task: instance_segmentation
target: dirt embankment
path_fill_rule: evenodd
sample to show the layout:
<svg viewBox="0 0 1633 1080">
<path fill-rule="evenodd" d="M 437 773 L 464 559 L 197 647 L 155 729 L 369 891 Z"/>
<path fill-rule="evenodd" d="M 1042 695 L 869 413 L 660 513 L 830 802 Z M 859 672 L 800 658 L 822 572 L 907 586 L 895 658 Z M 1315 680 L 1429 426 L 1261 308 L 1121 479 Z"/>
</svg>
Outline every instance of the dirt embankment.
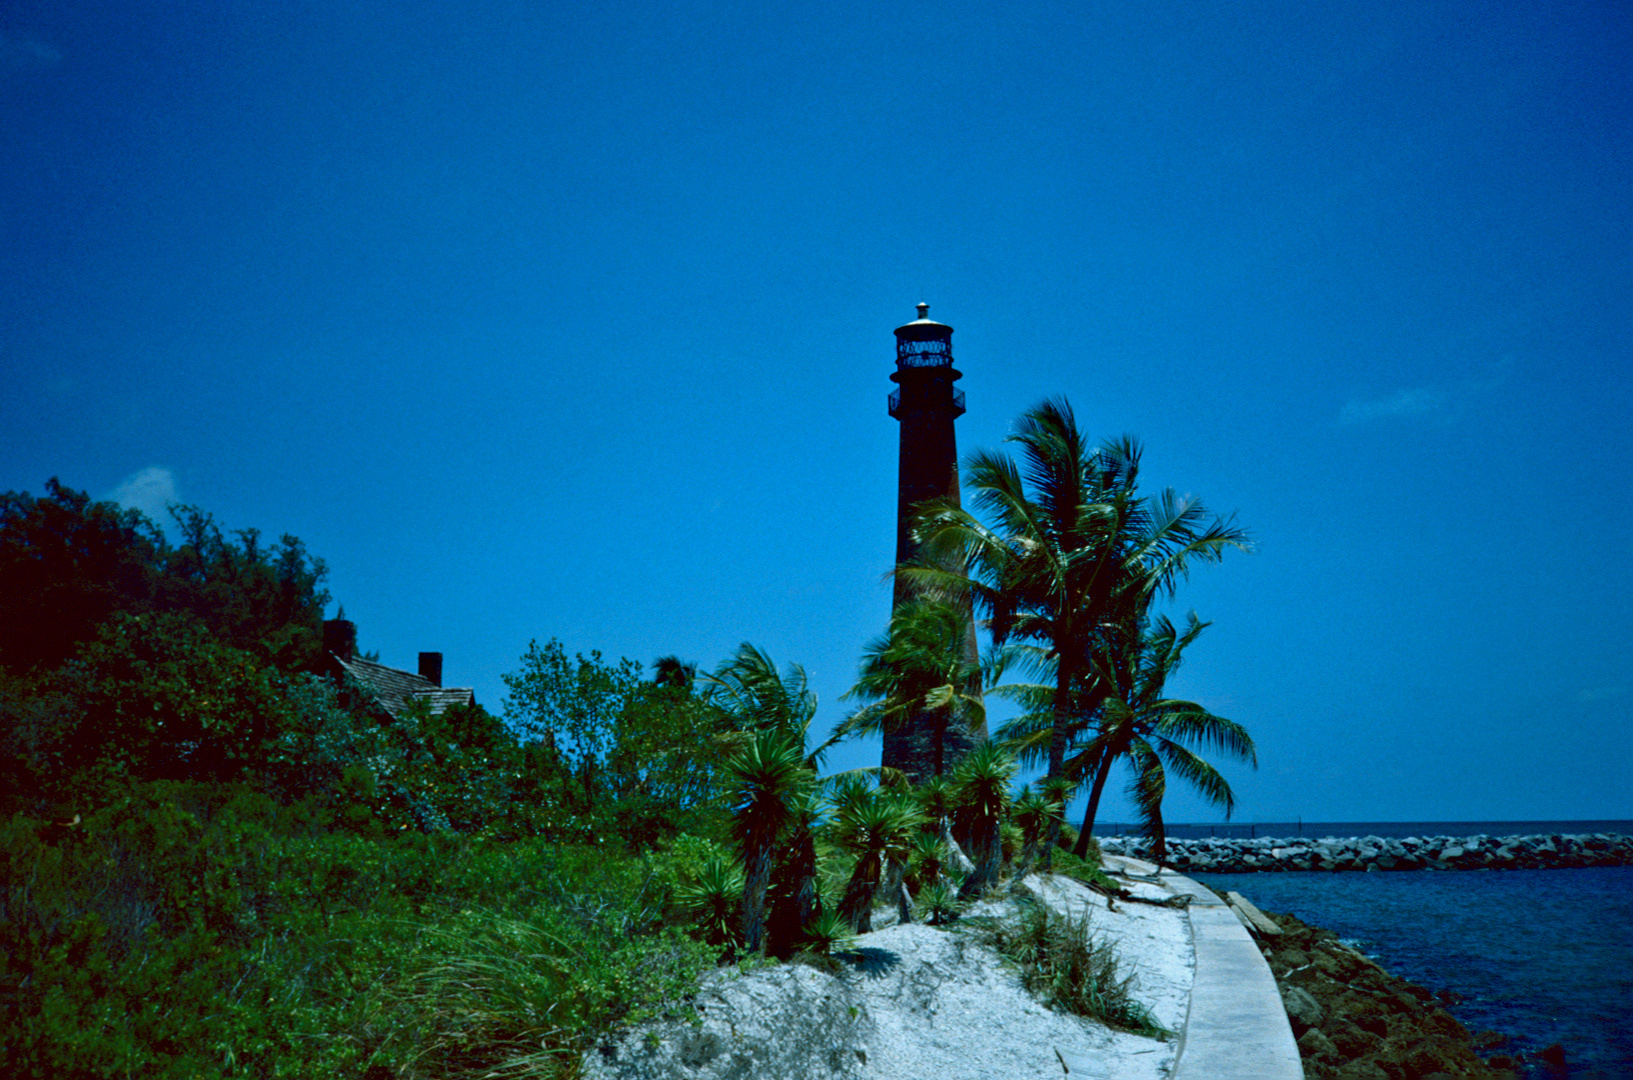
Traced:
<svg viewBox="0 0 1633 1080">
<path fill-rule="evenodd" d="M 1282 993 L 1307 1076 L 1407 1080 L 1430 1077 L 1516 1077 L 1563 1069 L 1564 1052 L 1555 1046 L 1534 1059 L 1510 1049 L 1506 1037 L 1489 1031 L 1472 1035 L 1430 990 L 1396 977 L 1341 942 L 1334 933 L 1309 926 L 1292 916 L 1267 913 L 1282 931 L 1279 936 L 1257 934 Z"/>
</svg>

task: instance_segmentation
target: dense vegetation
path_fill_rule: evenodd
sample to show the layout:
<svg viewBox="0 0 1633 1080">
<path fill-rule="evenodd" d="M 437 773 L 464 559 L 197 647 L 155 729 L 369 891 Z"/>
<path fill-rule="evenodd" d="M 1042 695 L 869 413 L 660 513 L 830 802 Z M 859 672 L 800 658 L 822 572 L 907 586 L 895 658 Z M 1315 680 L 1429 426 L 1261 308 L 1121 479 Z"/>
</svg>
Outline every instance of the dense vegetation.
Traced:
<svg viewBox="0 0 1633 1080">
<path fill-rule="evenodd" d="M 1179 631 L 1149 608 L 1193 559 L 1212 559 L 1243 536 L 1192 505 L 1137 497 L 1133 447 L 1086 448 L 1061 402 L 1023 417 L 1024 474 L 997 454 L 972 459 L 974 502 L 991 523 L 947 505 L 926 505 L 918 530 L 925 561 L 899 569 L 918 595 L 864 651 L 853 711 L 824 743 L 812 737 L 817 707 L 803 671 L 746 644 L 707 674 L 672 656 L 644 665 L 532 641 L 511 674 L 501 717 L 480 707 L 384 709 L 367 686 L 337 680 L 322 651 L 325 566 L 290 535 L 269 546 L 253 528 L 227 532 L 197 508 L 174 508 L 173 540 L 146 518 L 50 482 L 45 496 L 0 495 L 0 999 L 8 1018 L 2 1051 L 14 1076 L 545 1076 L 571 1074 L 579 1053 L 609 1028 L 655 1010 L 684 1010 L 688 990 L 709 965 L 765 955 L 824 963 L 885 906 L 936 925 L 957 919 L 966 902 L 1044 865 L 1095 878 L 1098 850 L 1062 821 L 1077 788 L 1091 789 L 1089 821 L 1111 768 L 1127 762 L 1135 799 L 1160 840 L 1164 776 L 1173 772 L 1229 808 L 1229 785 L 1186 742 L 1252 759 L 1252 743 L 1238 725 L 1162 695 L 1163 682 L 1204 623 Z M 1139 1028 L 1148 1025 L 1081 931 L 1043 919 L 999 934 L 1056 1002 Z M 937 745 L 931 774 L 912 778 L 884 770 L 822 776 L 823 753 L 837 740 L 928 719 Z M 1019 700 L 1022 716 L 957 761 L 940 752 L 951 728 L 983 718 L 983 691 Z M 995 650 L 979 665 L 967 652 L 970 610 L 980 611 Z M 1025 760 L 1049 765 L 1035 788 L 1014 789 Z M 1014 669 L 1042 677 L 1031 683 L 992 684 Z"/>
</svg>

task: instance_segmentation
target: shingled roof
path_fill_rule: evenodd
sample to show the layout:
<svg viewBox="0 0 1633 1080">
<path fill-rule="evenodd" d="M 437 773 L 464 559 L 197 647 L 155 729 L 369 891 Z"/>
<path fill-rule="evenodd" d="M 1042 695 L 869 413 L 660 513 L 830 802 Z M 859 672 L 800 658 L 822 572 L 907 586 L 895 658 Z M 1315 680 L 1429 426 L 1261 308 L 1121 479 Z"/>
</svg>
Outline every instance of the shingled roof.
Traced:
<svg viewBox="0 0 1633 1080">
<path fill-rule="evenodd" d="M 332 652 L 333 659 L 343 671 L 372 693 L 379 704 L 394 718 L 399 717 L 415 699 L 424 699 L 429 702 L 432 715 L 439 715 L 451 707 L 474 705 L 474 690 L 470 688 L 444 688 L 422 675 L 390 667 L 354 656 L 346 657 Z"/>
</svg>

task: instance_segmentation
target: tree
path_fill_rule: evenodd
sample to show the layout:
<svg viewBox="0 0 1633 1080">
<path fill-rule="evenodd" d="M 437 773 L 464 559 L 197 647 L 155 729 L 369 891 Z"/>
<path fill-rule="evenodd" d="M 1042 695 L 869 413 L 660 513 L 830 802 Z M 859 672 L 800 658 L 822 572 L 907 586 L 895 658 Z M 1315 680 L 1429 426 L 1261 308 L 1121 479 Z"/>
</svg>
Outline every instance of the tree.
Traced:
<svg viewBox="0 0 1633 1080">
<path fill-rule="evenodd" d="M 1154 597 L 1169 591 L 1194 560 L 1217 561 L 1228 547 L 1248 549 L 1247 535 L 1224 518 L 1209 519 L 1200 501 L 1165 491 L 1153 501 L 1137 495 L 1140 447 L 1130 438 L 1091 449 L 1065 399 L 1051 399 L 1023 413 L 1010 440 L 1021 444 L 1023 466 L 1004 454 L 982 451 L 971 456 L 965 468 L 975 513 L 944 499 L 926 505 L 915 528 L 924 561 L 896 570 L 923 590 L 968 598 L 983 612 L 995 647 L 1012 641 L 1032 644 L 1054 672 L 1047 776 L 1062 777 L 1067 744 L 1095 710 L 1099 690 L 1091 658 L 1097 647 L 1138 627 Z M 1046 866 L 1057 840 L 1059 824 L 1051 821 L 1045 853 Z M 970 569 L 963 577 L 943 569 L 960 561 Z"/>
<path fill-rule="evenodd" d="M 990 741 L 979 746 L 963 759 L 954 774 L 958 812 L 968 820 L 974 870 L 966 879 L 959 895 L 965 899 L 978 897 L 997 880 L 1002 865 L 1001 827 L 1010 806 L 1010 785 L 1017 767 L 1016 759 L 998 744 Z"/>
<path fill-rule="evenodd" d="M 782 672 L 764 651 L 746 641 L 708 677 L 704 698 L 726 716 L 728 742 L 739 747 L 725 768 L 731 783 L 733 814 L 745 868 L 744 939 L 750 952 L 765 947 L 767 888 L 776 860 L 775 844 L 781 836 L 784 889 L 776 922 L 783 939 L 772 944 L 783 949 L 818 915 L 813 795 L 817 767 L 835 737 L 807 751 L 807 736 L 818 706 L 802 666 L 791 663 Z M 791 772 L 788 766 L 790 754 L 798 757 L 799 769 Z"/>
<path fill-rule="evenodd" d="M 186 613 L 222 644 L 250 653 L 286 671 L 309 670 L 320 653 L 322 613 L 330 597 L 322 585 L 328 570 L 321 559 L 310 557 L 300 539 L 286 534 L 272 547 L 263 546 L 258 529 L 237 530 L 230 541 L 209 515 L 193 507 L 171 508 L 181 540 L 175 545 L 144 515 L 66 488 L 53 477 L 43 498 L 13 492 L 0 495 L 0 664 L 18 671 L 59 666 L 95 637 L 102 626 L 119 613 L 135 616 Z"/>
<path fill-rule="evenodd" d="M 833 842 L 857 858 L 839 906 L 839 914 L 856 933 L 868 933 L 872 928 L 871 911 L 887 879 L 900 882 L 899 875 L 888 873 L 889 868 L 904 866 L 924 818 L 910 790 L 901 788 L 842 788 L 833 802 Z"/>
<path fill-rule="evenodd" d="M 1076 853 L 1083 855 L 1106 781 L 1117 760 L 1129 758 L 1133 775 L 1129 793 L 1162 861 L 1165 832 L 1161 812 L 1167 773 L 1172 772 L 1225 812 L 1227 820 L 1234 809 L 1234 795 L 1222 774 L 1185 744 L 1200 745 L 1257 766 L 1254 743 L 1242 725 L 1214 714 L 1195 702 L 1164 698 L 1166 681 L 1181 664 L 1183 652 L 1208 625 L 1191 613 L 1183 633 L 1165 616 L 1158 616 L 1134 649 L 1106 652 L 1097 664 L 1104 693 L 1098 730 L 1078 756 L 1072 771 L 1086 777 L 1092 769 L 1093 781 Z"/>
<path fill-rule="evenodd" d="M 52 477 L 42 498 L 11 491 L 0 496 L 0 665 L 21 673 L 36 667 L 54 667 L 67 660 L 80 645 L 94 638 L 100 626 L 117 612 L 142 613 L 152 608 L 165 545 L 163 536 L 146 516 L 108 502 L 93 502 L 84 492 L 74 491 Z"/>
<path fill-rule="evenodd" d="M 158 601 L 165 609 L 191 612 L 218 640 L 256 654 L 286 670 L 315 668 L 321 651 L 323 611 L 331 597 L 322 585 L 328 570 L 322 559 L 311 557 L 298 537 L 284 533 L 273 547 L 263 545 L 260 531 L 251 527 L 232 531 L 230 540 L 211 515 L 193 506 L 180 505 L 169 508 L 179 534 L 179 543 L 164 546 Z"/>
<path fill-rule="evenodd" d="M 671 654 L 658 658 L 653 665 L 653 681 L 656 685 L 689 693 L 694 690 L 698 673 L 696 662 L 682 661 L 678 656 Z"/>
<path fill-rule="evenodd" d="M 599 802 L 598 769 L 614 742 L 620 717 L 641 682 L 641 664 L 626 658 L 613 665 L 604 662 L 599 651 L 592 650 L 588 657 L 578 654 L 570 661 L 561 643 L 553 638 L 543 646 L 531 640 L 519 671 L 501 676 L 510 692 L 503 704 L 504 719 L 522 734 L 554 746 L 565 767 L 581 789 L 586 812 Z"/>
<path fill-rule="evenodd" d="M 304 723 L 294 676 L 280 672 L 250 654 L 215 640 L 195 621 L 181 614 L 137 615 L 119 612 L 103 623 L 98 633 L 61 667 L 7 680 L 0 704 L 0 769 L 24 798 L 50 798 L 60 794 L 94 797 L 111 782 L 158 780 L 233 781 L 268 778 L 273 743 Z"/>
<path fill-rule="evenodd" d="M 808 676 L 801 665 L 792 662 L 782 673 L 766 652 L 745 641 L 735 653 L 707 677 L 704 697 L 726 713 L 739 731 L 748 732 L 774 728 L 805 731 L 814 718 L 818 705 L 816 695 L 809 688 Z"/>
<path fill-rule="evenodd" d="M 750 954 L 764 950 L 766 897 L 778 840 L 792 823 L 816 776 L 806 764 L 803 728 L 772 726 L 751 733 L 742 747 L 726 763 L 734 830 L 742 854 L 745 873 L 740 937 Z"/>
<path fill-rule="evenodd" d="M 933 776 L 942 776 L 945 770 L 945 745 L 949 729 L 958 722 L 978 731 L 984 728 L 981 666 L 969 656 L 967 637 L 970 631 L 967 613 L 957 606 L 927 598 L 903 604 L 893 611 L 887 632 L 865 645 L 858 681 L 843 697 L 868 702 L 837 727 L 835 738 L 890 732 L 925 712 L 933 718 Z"/>
</svg>

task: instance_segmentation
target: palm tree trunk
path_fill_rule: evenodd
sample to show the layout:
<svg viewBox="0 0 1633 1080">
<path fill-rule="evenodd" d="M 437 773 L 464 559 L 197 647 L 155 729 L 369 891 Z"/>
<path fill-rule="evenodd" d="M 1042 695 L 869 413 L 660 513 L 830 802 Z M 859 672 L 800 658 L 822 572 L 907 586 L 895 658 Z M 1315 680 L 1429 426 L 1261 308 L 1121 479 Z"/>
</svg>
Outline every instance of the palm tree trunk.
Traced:
<svg viewBox="0 0 1633 1080">
<path fill-rule="evenodd" d="M 953 835 L 950 822 L 947 817 L 942 817 L 940 821 L 941 837 L 947 851 L 947 865 L 955 867 L 961 872 L 967 875 L 974 871 L 974 864 Z"/>
<path fill-rule="evenodd" d="M 871 933 L 872 908 L 879 890 L 880 878 L 879 855 L 865 852 L 860 858 L 852 874 L 840 903 L 838 913 L 851 927 L 855 934 Z"/>
<path fill-rule="evenodd" d="M 764 944 L 766 896 L 773 861 L 771 843 L 755 844 L 745 861 L 745 880 L 741 927 L 745 950 L 751 954 L 760 953 Z"/>
<path fill-rule="evenodd" d="M 1086 855 L 1101 796 L 1116 755 L 1108 750 L 1097 763 L 1095 776 L 1082 825 L 1072 853 L 1081 859 Z"/>
<path fill-rule="evenodd" d="M 1166 837 L 1166 831 L 1159 804 L 1153 811 L 1149 829 L 1153 845 L 1153 860 L 1160 869 L 1167 862 Z"/>
<path fill-rule="evenodd" d="M 906 924 L 914 921 L 914 909 L 910 893 L 905 886 L 904 879 L 906 868 L 905 862 L 895 859 L 890 859 L 886 868 L 882 893 L 886 898 L 895 898 L 898 908 L 898 924 Z"/>
<path fill-rule="evenodd" d="M 959 895 L 961 899 L 977 898 L 998 879 L 1001 866 L 1002 854 L 1000 818 L 981 819 L 975 824 L 973 850 L 975 869 L 964 882 Z"/>
<path fill-rule="evenodd" d="M 1057 683 L 1053 705 L 1054 714 L 1046 778 L 1052 779 L 1062 776 L 1070 723 L 1070 694 L 1072 681 L 1075 676 L 1073 665 L 1068 662 L 1067 654 L 1063 652 L 1059 656 L 1057 667 Z M 1048 873 L 1052 871 L 1053 853 L 1060 840 L 1060 818 L 1050 817 L 1042 857 L 1041 872 Z"/>
</svg>

